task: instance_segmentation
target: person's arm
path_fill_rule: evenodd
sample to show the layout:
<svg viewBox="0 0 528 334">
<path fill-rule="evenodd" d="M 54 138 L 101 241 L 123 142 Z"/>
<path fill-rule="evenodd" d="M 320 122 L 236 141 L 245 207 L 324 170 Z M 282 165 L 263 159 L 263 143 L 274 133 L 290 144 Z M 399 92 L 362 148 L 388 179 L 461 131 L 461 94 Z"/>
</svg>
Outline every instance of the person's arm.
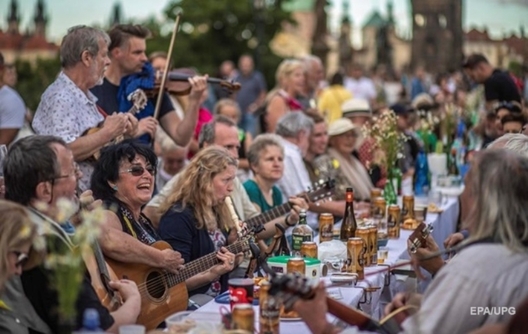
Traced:
<svg viewBox="0 0 528 334">
<path fill-rule="evenodd" d="M 127 122 L 127 118 L 122 114 L 113 114 L 106 118 L 102 128 L 94 133 L 81 136 L 68 144 L 69 147 L 72 151 L 75 161 L 82 161 L 90 157 L 98 150 L 116 137 L 125 134 Z"/>
<path fill-rule="evenodd" d="M 4 128 L 0 129 L 0 145 L 2 145 L 2 144 L 7 146 L 14 140 L 18 133 L 20 129 L 21 128 Z"/>
<path fill-rule="evenodd" d="M 269 102 L 266 111 L 266 120 L 268 127 L 267 131 L 270 133 L 274 133 L 279 119 L 288 112 L 288 108 L 284 99 L 280 96 L 276 94 Z"/>
<path fill-rule="evenodd" d="M 161 126 L 174 141 L 177 144 L 181 146 L 186 146 L 192 138 L 198 119 L 200 104 L 203 95 L 207 90 L 207 76 L 199 77 L 190 78 L 191 86 L 191 92 L 189 96 L 189 102 L 185 112 L 185 116 L 181 121 L 174 111 L 166 113 L 160 120 Z"/>
<path fill-rule="evenodd" d="M 106 210 L 106 218 L 104 223 L 101 228 L 101 233 L 99 237 L 99 242 L 104 254 L 110 258 L 121 262 L 143 264 L 158 268 L 170 270 L 174 272 L 180 268 L 183 262 L 179 253 L 175 251 L 167 249 L 162 251 L 141 242 L 123 231 L 120 221 L 114 212 Z"/>
<path fill-rule="evenodd" d="M 119 333 L 119 326 L 126 325 L 135 324 L 138 316 L 141 310 L 141 296 L 135 282 L 127 280 L 122 280 L 115 282 L 110 282 L 111 287 L 119 292 L 124 301 L 124 303 L 115 311 L 111 313 L 111 315 L 114 321 L 112 326 L 106 329 L 106 333 Z"/>
<path fill-rule="evenodd" d="M 310 203 L 309 204 L 309 210 L 316 213 L 330 213 L 334 215 L 339 217 L 343 216 L 345 208 L 346 202 L 344 201 L 324 201 L 326 202 Z"/>
</svg>

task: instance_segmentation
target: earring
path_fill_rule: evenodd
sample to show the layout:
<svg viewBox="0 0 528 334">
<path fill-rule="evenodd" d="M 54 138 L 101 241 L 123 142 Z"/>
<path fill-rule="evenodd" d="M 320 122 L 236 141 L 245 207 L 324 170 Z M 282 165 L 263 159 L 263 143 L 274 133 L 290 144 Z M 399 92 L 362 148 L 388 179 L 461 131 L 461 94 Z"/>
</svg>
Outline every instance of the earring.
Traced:
<svg viewBox="0 0 528 334">
<path fill-rule="evenodd" d="M 115 192 L 116 191 L 118 190 L 118 186 L 117 185 L 113 185 L 112 188 Z"/>
</svg>

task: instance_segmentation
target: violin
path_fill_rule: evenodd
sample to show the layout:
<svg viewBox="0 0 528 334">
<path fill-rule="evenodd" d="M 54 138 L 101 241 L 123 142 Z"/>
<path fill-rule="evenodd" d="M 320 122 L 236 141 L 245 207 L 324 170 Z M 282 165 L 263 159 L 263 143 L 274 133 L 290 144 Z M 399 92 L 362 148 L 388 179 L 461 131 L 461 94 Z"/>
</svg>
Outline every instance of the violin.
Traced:
<svg viewBox="0 0 528 334">
<path fill-rule="evenodd" d="M 187 68 L 179 68 L 168 72 L 164 88 L 170 93 L 177 95 L 188 95 L 191 90 L 191 85 L 187 80 L 198 74 L 194 70 Z M 240 83 L 216 78 L 208 78 L 207 82 L 211 84 L 217 84 L 231 94 L 239 90 L 241 87 Z M 154 91 L 159 91 L 164 72 L 160 71 L 155 71 L 155 84 Z"/>
</svg>

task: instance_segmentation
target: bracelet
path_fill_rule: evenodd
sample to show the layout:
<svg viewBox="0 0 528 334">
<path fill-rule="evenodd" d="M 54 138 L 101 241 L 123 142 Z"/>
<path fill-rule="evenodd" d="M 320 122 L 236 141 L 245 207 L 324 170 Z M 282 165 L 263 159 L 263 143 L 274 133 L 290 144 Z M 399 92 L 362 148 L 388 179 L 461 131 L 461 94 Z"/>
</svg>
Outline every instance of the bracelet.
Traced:
<svg viewBox="0 0 528 334">
<path fill-rule="evenodd" d="M 292 224 L 288 223 L 288 219 L 291 215 L 291 213 L 287 214 L 284 221 L 286 226 L 292 227 L 296 225 L 298 223 L 296 222 Z"/>
</svg>

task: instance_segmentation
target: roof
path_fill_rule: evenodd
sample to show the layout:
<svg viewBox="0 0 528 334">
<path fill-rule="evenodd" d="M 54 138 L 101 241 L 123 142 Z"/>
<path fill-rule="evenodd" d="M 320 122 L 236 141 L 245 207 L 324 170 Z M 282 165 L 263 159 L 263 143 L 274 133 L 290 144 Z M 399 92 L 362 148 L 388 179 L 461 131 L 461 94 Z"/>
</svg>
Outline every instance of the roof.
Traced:
<svg viewBox="0 0 528 334">
<path fill-rule="evenodd" d="M 388 21 L 384 19 L 378 11 L 374 11 L 367 20 L 366 22 L 363 26 L 364 28 L 369 27 L 374 27 L 379 28 L 384 26 L 388 23 L 390 23 Z"/>
<path fill-rule="evenodd" d="M 494 41 L 489 37 L 487 29 L 485 29 L 481 31 L 475 28 L 473 28 L 464 34 L 466 35 L 464 36 L 466 41 L 479 42 L 485 41 L 489 42 Z"/>
<path fill-rule="evenodd" d="M 24 35 L 19 33 L 13 34 L 15 33 L 2 32 L 0 29 L 0 49 L 15 50 L 57 50 L 60 48 L 53 43 L 48 42 L 43 36 L 33 35 Z"/>
</svg>

